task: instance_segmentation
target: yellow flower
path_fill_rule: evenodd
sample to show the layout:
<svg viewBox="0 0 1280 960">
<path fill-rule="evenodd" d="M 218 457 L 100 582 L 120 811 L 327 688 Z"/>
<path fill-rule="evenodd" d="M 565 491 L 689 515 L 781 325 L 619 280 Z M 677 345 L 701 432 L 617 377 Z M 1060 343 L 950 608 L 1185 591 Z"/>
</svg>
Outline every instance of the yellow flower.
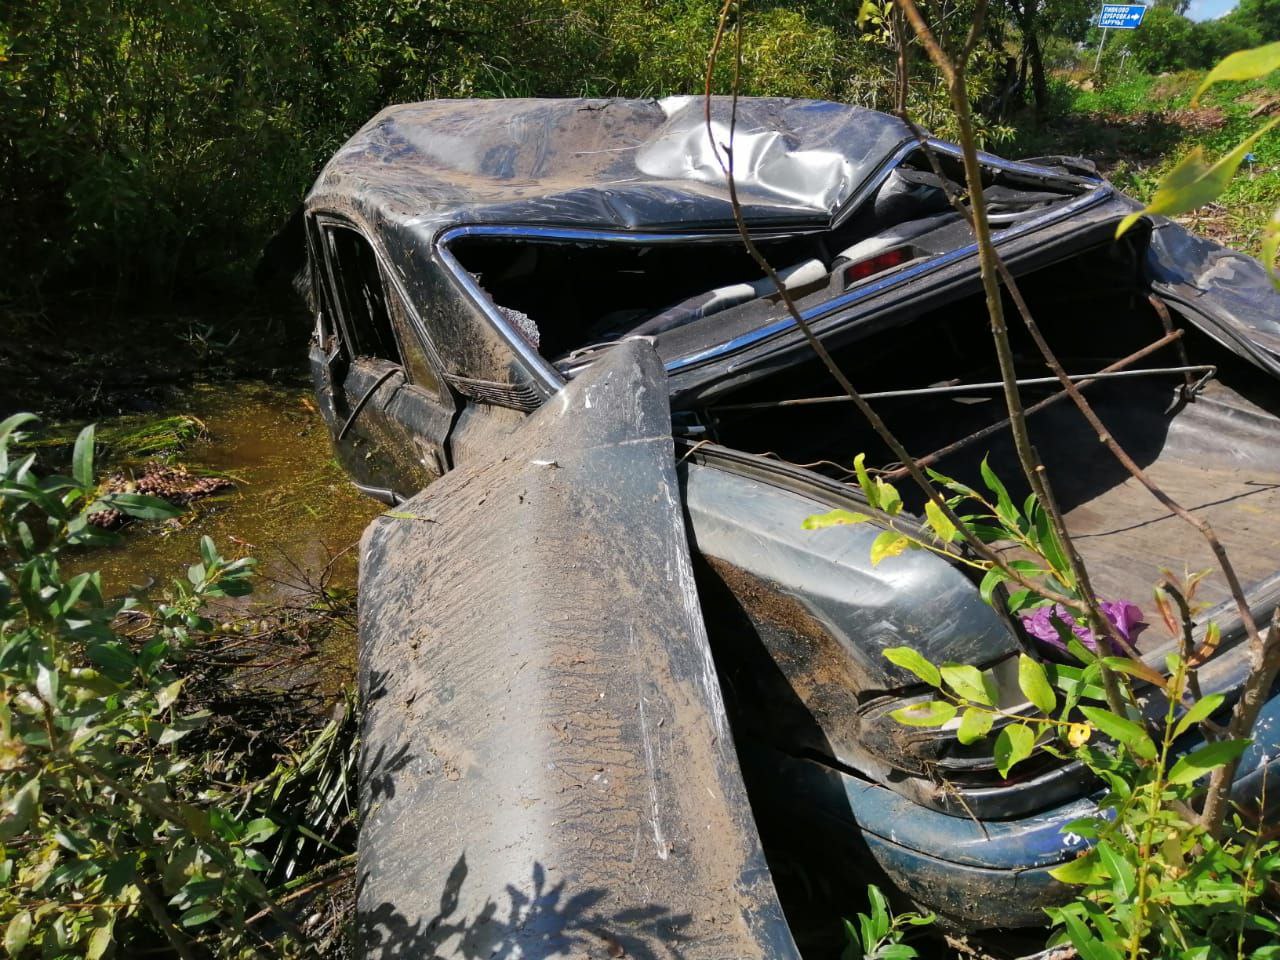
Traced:
<svg viewBox="0 0 1280 960">
<path fill-rule="evenodd" d="M 1072 723 L 1068 725 L 1066 738 L 1068 742 L 1072 747 L 1077 748 L 1085 744 L 1091 737 L 1092 728 L 1088 724 L 1082 723 Z"/>
</svg>

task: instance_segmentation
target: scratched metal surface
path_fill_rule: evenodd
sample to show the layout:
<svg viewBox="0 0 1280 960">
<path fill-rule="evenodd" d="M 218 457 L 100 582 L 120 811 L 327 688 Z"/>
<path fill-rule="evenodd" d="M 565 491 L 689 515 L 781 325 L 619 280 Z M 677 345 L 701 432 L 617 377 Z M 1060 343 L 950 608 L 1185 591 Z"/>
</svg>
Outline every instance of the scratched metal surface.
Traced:
<svg viewBox="0 0 1280 960">
<path fill-rule="evenodd" d="M 362 545 L 360 671 L 367 718 L 362 741 L 362 823 L 357 920 L 365 956 L 467 957 L 581 955 L 604 957 L 787 957 L 796 955 L 763 857 L 740 775 L 695 589 L 675 474 L 663 372 L 651 346 L 635 341 L 621 347 L 520 425 L 500 451 L 461 467 L 371 526 Z"/>
<path fill-rule="evenodd" d="M 646 229 L 732 223 L 725 178 L 705 132 L 703 98 L 674 97 L 663 100 L 573 99 L 441 100 L 387 107 L 335 154 L 316 182 L 309 203 L 313 207 L 326 195 L 352 196 L 384 218 L 420 232 L 425 224 L 497 222 Z M 900 120 L 868 109 L 826 102 L 775 98 L 749 98 L 740 100 L 735 134 L 735 178 L 749 219 L 824 224 L 912 133 Z M 729 98 L 712 98 L 713 123 L 719 141 L 728 141 Z"/>
</svg>

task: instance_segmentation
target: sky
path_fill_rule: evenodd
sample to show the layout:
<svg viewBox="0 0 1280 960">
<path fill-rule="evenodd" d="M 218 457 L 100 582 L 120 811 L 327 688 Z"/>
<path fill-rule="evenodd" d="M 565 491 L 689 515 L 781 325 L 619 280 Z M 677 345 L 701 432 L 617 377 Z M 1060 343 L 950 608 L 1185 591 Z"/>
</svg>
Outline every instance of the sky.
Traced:
<svg viewBox="0 0 1280 960">
<path fill-rule="evenodd" d="M 1199 21 L 1217 18 L 1227 13 L 1236 6 L 1237 0 L 1191 0 L 1187 13 L 1190 19 Z"/>
</svg>

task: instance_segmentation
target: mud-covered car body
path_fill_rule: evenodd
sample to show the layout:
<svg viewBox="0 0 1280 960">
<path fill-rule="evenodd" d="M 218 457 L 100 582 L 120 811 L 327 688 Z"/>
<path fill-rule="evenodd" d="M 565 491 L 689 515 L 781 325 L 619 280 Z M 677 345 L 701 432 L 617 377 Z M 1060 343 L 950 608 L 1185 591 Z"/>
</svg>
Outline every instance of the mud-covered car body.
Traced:
<svg viewBox="0 0 1280 960">
<path fill-rule="evenodd" d="M 795 955 L 798 942 L 821 949 L 861 883 L 879 878 L 963 928 L 1035 924 L 1063 892 L 1047 874 L 1082 848 L 1061 826 L 1090 809 L 1095 786 L 1079 767 L 1045 758 L 1001 780 L 986 742 L 963 748 L 951 733 L 902 728 L 887 713 L 928 693 L 881 654 L 889 646 L 992 669 L 1016 710 L 1016 654 L 1036 648 L 1017 623 L 984 601 L 966 567 L 922 550 L 871 565 L 874 525 L 805 531 L 803 518 L 834 507 L 869 510 L 848 468 L 855 453 L 891 477 L 899 466 L 846 402 L 741 246 L 699 98 L 659 101 L 442 101 L 387 108 L 330 161 L 307 199 L 307 233 L 318 317 L 311 358 L 320 404 L 342 462 L 362 489 L 397 506 L 368 529 L 362 548 L 360 674 L 365 703 L 359 915 L 368 955 Z M 1168 490 L 1211 520 L 1235 557 L 1256 619 L 1267 619 L 1278 602 L 1280 301 L 1258 263 L 1157 219 L 1114 239 L 1116 222 L 1136 208 L 1078 160 L 1015 162 L 983 157 L 997 243 L 1056 349 L 1079 374 L 1111 430 Z M 740 103 L 733 152 L 743 215 L 815 332 L 916 455 L 967 481 L 984 455 L 1011 484 L 1017 474 L 1002 414 L 972 239 L 926 152 L 958 181 L 957 151 L 878 113 L 829 103 L 748 98 Z M 1210 566 L 1202 540 L 1159 508 L 1110 460 L 1015 330 L 1033 433 L 1100 592 L 1142 604 L 1163 566 Z M 1223 588 L 1203 587 L 1225 641 L 1200 682 L 1231 697 L 1247 668 L 1240 626 Z M 1252 803 L 1275 747 L 1280 700 L 1268 702 L 1235 788 Z M 727 141 L 728 102 L 712 101 L 715 138 Z M 1169 642 L 1150 629 L 1140 647 L 1159 662 Z"/>
</svg>

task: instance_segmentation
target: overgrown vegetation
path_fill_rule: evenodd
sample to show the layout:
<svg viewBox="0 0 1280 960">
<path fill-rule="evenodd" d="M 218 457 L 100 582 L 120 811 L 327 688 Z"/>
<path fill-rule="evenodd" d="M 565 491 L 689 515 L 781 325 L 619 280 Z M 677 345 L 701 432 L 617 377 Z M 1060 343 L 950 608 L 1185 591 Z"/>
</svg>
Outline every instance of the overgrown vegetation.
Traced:
<svg viewBox="0 0 1280 960">
<path fill-rule="evenodd" d="M 1255 80 L 1216 85 L 1193 106 L 1191 101 L 1205 74 L 1193 70 L 1161 77 L 1130 70 L 1099 83 L 1085 84 L 1065 76 L 1053 79 L 1052 92 L 1055 108 L 1043 128 L 1021 130 L 1005 152 L 1028 156 L 1061 153 L 1066 146 L 1098 163 L 1100 171 L 1125 192 L 1144 201 L 1152 197 L 1161 178 L 1183 157 L 1199 146 L 1211 158 L 1222 157 L 1266 121 L 1280 101 L 1280 75 L 1273 74 Z M 1263 231 L 1272 211 L 1280 202 L 1280 136 L 1271 135 L 1253 144 L 1237 175 L 1217 199 L 1188 213 L 1186 223 L 1194 231 L 1258 257 Z"/>
<path fill-rule="evenodd" d="M 250 592 L 253 559 L 225 559 L 206 537 L 199 558 L 159 602 L 106 598 L 96 572 L 64 577 L 59 558 L 69 548 L 106 543 L 112 538 L 91 522 L 96 513 L 114 509 L 140 519 L 164 519 L 177 511 L 165 501 L 139 494 L 101 494 L 93 470 L 95 430 L 86 427 L 76 442 L 69 476 L 38 476 L 34 454 L 12 456 L 13 444 L 30 415 L 16 415 L 0 423 L 0 829 L 0 924 L 9 956 L 136 955 L 166 942 L 176 956 L 249 956 L 342 944 L 342 916 L 314 910 L 306 933 L 281 903 L 316 893 L 343 876 L 352 812 L 352 709 L 326 721 L 284 701 L 238 695 L 235 681 L 251 658 L 270 648 L 270 635 L 246 636 L 235 624 L 216 624 L 207 609 L 212 602 Z"/>
<path fill-rule="evenodd" d="M 0 295 L 38 301 L 85 289 L 126 299 L 181 303 L 208 310 L 211 297 L 244 292 L 264 244 L 282 225 L 333 150 L 387 103 L 450 96 L 656 96 L 699 91 L 717 17 L 716 0 L 534 0 L 528 3 L 458 3 L 453 0 L 360 0 L 293 5 L 261 0 L 159 4 L 145 0 L 86 0 L 70 12 L 56 0 L 10 5 L 0 22 L 0 112 L 7 122 L 0 143 L 0 195 L 12 218 L 0 241 Z M 829 3 L 762 0 L 752 5 L 752 29 L 746 37 L 739 85 L 745 94 L 823 97 L 892 110 L 897 102 L 898 54 L 904 53 L 905 97 L 917 119 L 944 136 L 956 134 L 944 90 L 896 15 L 886 17 L 881 30 L 859 30 L 857 0 Z M 986 117 L 979 132 L 998 142 L 1027 101 L 1047 116 L 1049 73 L 1087 34 L 1092 7 L 1081 0 L 1009 0 L 989 15 L 969 68 L 969 92 Z M 942 37 L 955 38 L 971 20 L 975 0 L 943 0 L 927 12 Z M 296 250 L 276 247 L 264 271 L 283 267 Z M 728 91 L 730 71 L 722 64 L 713 75 L 713 90 Z"/>
<path fill-rule="evenodd" d="M 54 0 L 35 0 L 6 12 L 0 26 L 0 199 L 14 215 L 0 242 L 1 294 L 34 302 L 77 288 L 125 298 L 193 301 L 244 289 L 260 252 L 335 147 L 386 103 L 443 96 L 663 95 L 709 90 L 833 98 L 906 113 L 942 134 L 1027 154 L 1098 151 L 1119 186 L 1147 200 L 1191 145 L 1225 155 L 1280 103 L 1276 77 L 1215 87 L 1199 106 L 1190 103 L 1202 75 L 1160 71 L 1202 70 L 1231 50 L 1280 36 L 1277 0 L 1245 0 L 1228 19 L 1196 26 L 1177 8 L 1158 5 L 1140 31 L 1110 41 L 1098 75 L 1092 75 L 1091 6 L 1066 0 L 936 3 L 908 22 L 914 3 L 754 3 L 737 64 L 705 57 L 732 0 L 533 0 L 524 4 L 410 0 L 290 5 L 261 0 L 224 3 L 87 0 L 71 15 Z M 93 433 L 77 443 L 70 477 L 37 478 L 33 458 L 8 455 L 21 419 L 0 424 L 0 713 L 0 922 L 9 954 L 101 956 L 167 944 L 179 956 L 283 951 L 341 940 L 340 911 L 300 932 L 290 909 L 343 874 L 352 815 L 351 713 L 250 750 L 230 676 L 268 632 L 225 629 L 203 611 L 209 601 L 247 590 L 251 561 L 222 558 L 212 543 L 163 601 L 107 600 L 94 574 L 63 577 L 58 557 L 67 547 L 103 541 L 87 517 L 102 508 L 159 518 L 171 508 L 140 494 L 102 494 L 92 473 Z M 1005 773 L 1039 749 L 1078 759 L 1106 785 L 1100 815 L 1072 825 L 1094 851 L 1060 872 L 1082 895 L 1052 918 L 1081 956 L 1276 957 L 1280 926 L 1259 904 L 1280 870 L 1276 844 L 1239 817 L 1197 809 L 1208 777 L 1231 768 L 1249 735 L 1224 736 L 1222 698 L 1194 692 L 1199 658 L 1175 610 L 1164 619 L 1184 648 L 1157 675 L 1127 653 L 1100 649 L 1124 619 L 1090 596 L 1043 500 L 1014 505 L 991 474 L 988 497 L 940 476 L 925 513 L 936 538 L 924 543 L 888 530 L 878 542 L 877 560 L 917 546 L 943 550 L 959 538 L 1017 543 L 1032 559 L 987 567 L 986 596 L 1035 622 L 1063 662 L 1024 659 L 1020 679 L 1033 711 L 1011 715 L 998 708 L 981 671 L 892 654 L 938 694 L 902 722 L 935 726 L 959 718 L 962 741 L 990 740 Z M 1262 251 L 1264 224 L 1280 197 L 1280 146 L 1274 137 L 1251 144 L 1240 175 L 1198 226 L 1251 251 Z M 849 956 L 911 957 L 904 935 L 927 918 L 891 912 L 877 890 L 850 936 Z M 163 455 L 185 441 L 199 424 L 176 423 L 100 439 L 128 455 Z M 948 51 L 971 39 L 957 107 L 954 77 L 928 69 L 922 22 Z M 193 320 L 182 336 L 201 359 L 228 346 L 235 335 Z M 1194 603 L 1194 582 L 1170 577 L 1158 588 L 1167 603 Z M 1153 719 L 1140 713 L 1139 683 L 1160 691 L 1168 708 Z M 868 499 L 887 509 L 885 484 L 864 477 Z M 866 519 L 828 516 L 814 524 Z"/>
<path fill-rule="evenodd" d="M 12 219 L 0 242 L 0 275 L 9 295 L 46 294 L 69 286 L 98 288 L 122 296 L 186 300 L 244 285 L 263 245 L 301 198 L 323 162 L 343 140 L 388 103 L 452 96 L 656 95 L 696 89 L 716 20 L 712 0 L 459 3 L 449 0 L 359 0 L 298 5 L 264 1 L 156 3 L 146 0 L 89 0 L 70 11 L 56 0 L 10 5 L 0 23 L 0 112 L 7 122 L 0 143 L 0 196 Z M 881 102 L 893 74 L 877 51 L 858 42 L 851 4 L 763 3 L 745 74 L 752 92 Z"/>
<path fill-rule="evenodd" d="M 209 297 L 244 294 L 267 239 L 280 229 L 327 157 L 364 122 L 388 103 L 448 96 L 654 96 L 699 91 L 720 5 L 713 0 L 642 0 L 464 4 L 446 0 L 324 2 L 299 6 L 260 0 L 158 4 L 145 0 L 88 0 L 71 15 L 55 0 L 12 5 L 0 21 L 0 114 L 7 118 L 0 144 L 0 195 L 12 218 L 0 241 L 0 296 L 38 302 L 78 289 L 208 310 Z M 968 65 L 968 94 L 978 107 L 976 135 L 995 145 L 1035 121 L 1086 114 L 1094 120 L 1055 127 L 1054 152 L 1089 151 L 1088 125 L 1124 102 L 1117 115 L 1139 120 L 1156 109 L 1179 110 L 1189 84 L 1160 85 L 1149 75 L 1163 70 L 1206 67 L 1222 53 L 1280 35 L 1276 0 L 1246 0 L 1225 20 L 1195 25 L 1172 6 L 1156 6 L 1143 28 L 1108 43 L 1101 86 L 1080 94 L 1080 76 L 1065 88 L 1054 76 L 1092 65 L 1092 5 L 1076 0 L 1006 0 L 990 8 Z M 902 93 L 916 120 L 946 137 L 957 135 L 944 89 L 892 3 L 759 1 L 751 6 L 752 28 L 744 39 L 741 93 L 822 97 L 891 110 L 897 105 L 899 70 L 908 81 Z M 924 11 L 942 40 L 955 40 L 972 19 L 974 0 L 942 0 Z M 287 272 L 301 240 L 288 234 L 270 251 L 262 273 Z M 1181 139 L 1218 139 L 1222 125 L 1174 117 Z M 193 346 L 219 341 L 220 331 L 193 327 Z M 731 74 L 723 63 L 714 71 L 713 90 L 726 92 Z M 1223 99 L 1229 125 L 1236 119 L 1238 97 Z M 1275 165 L 1260 152 L 1258 167 Z"/>
<path fill-rule="evenodd" d="M 987 571 L 981 586 L 984 600 L 1003 605 L 1041 645 L 1042 658 L 1019 655 L 1018 680 L 1026 705 L 1003 708 L 993 672 L 962 663 L 931 663 L 910 647 L 888 648 L 884 656 L 932 689 L 933 697 L 896 710 L 893 718 L 906 726 L 936 728 L 959 722 L 955 734 L 962 744 L 989 744 L 1002 778 L 1039 751 L 1082 764 L 1104 787 L 1095 813 L 1065 824 L 1087 853 L 1051 872 L 1057 879 L 1082 888 L 1076 900 L 1048 912 L 1059 933 L 1049 943 L 1072 945 L 1081 956 L 1109 960 L 1147 956 L 1268 960 L 1280 955 L 1280 916 L 1267 898 L 1280 875 L 1280 842 L 1262 837 L 1259 825 L 1233 813 L 1225 827 L 1194 808 L 1206 795 L 1210 774 L 1227 768 L 1247 750 L 1252 740 L 1228 734 L 1224 694 L 1200 695 L 1197 673 L 1217 648 L 1219 633 L 1212 623 L 1199 643 L 1192 635 L 1190 616 L 1198 611 L 1195 588 L 1209 570 L 1184 579 L 1169 572 L 1154 593 L 1163 623 L 1181 653 L 1169 653 L 1163 674 L 1143 662 L 1130 643 L 1140 610 L 1126 599 L 1102 602 L 1110 635 L 1095 632 L 1087 615 L 1048 598 L 1065 595 L 1073 605 L 1081 604 L 1082 586 L 1054 523 L 1035 493 L 1018 505 L 984 461 L 984 493 L 930 470 L 930 475 L 962 522 L 958 527 L 931 502 L 926 507 L 927 539 L 890 526 L 872 544 L 872 563 L 886 563 L 910 548 L 947 552 L 966 533 L 985 543 L 1014 548 L 1020 557 L 1005 568 L 975 561 Z M 870 505 L 892 517 L 902 513 L 902 498 L 893 485 L 868 473 L 857 457 L 858 480 Z M 871 516 L 838 509 L 806 520 L 809 529 L 871 521 Z M 1108 703 L 1107 676 L 1120 696 L 1118 709 Z M 1145 702 L 1154 696 L 1164 708 L 1153 715 Z M 1280 643 L 1280 626 L 1273 625 L 1269 645 Z"/>
<path fill-rule="evenodd" d="M 1068 376 L 1042 334 L 990 238 L 965 89 L 965 71 L 981 17 L 958 54 L 943 48 L 911 0 L 896 0 L 951 92 L 965 155 L 970 224 L 979 248 L 993 339 L 1019 464 L 1032 493 L 1019 506 L 984 460 L 980 470 L 987 494 L 916 463 L 811 335 L 813 348 L 925 494 L 926 537 L 903 529 L 892 519 L 903 512 L 903 498 L 892 484 L 867 472 L 860 454 L 853 463 L 866 502 L 889 520 L 870 548 L 873 565 L 923 547 L 983 570 L 982 597 L 1005 607 L 1041 645 L 1040 656 L 1019 655 L 1018 683 L 1026 705 L 1003 707 L 994 674 L 967 663 L 933 663 L 908 646 L 885 650 L 885 656 L 935 691 L 934 697 L 896 710 L 892 716 L 904 725 L 954 729 L 960 743 L 989 745 L 1002 778 L 1039 750 L 1076 761 L 1104 786 L 1095 811 L 1064 826 L 1085 852 L 1050 873 L 1081 891 L 1070 903 L 1047 911 L 1057 931 L 1049 946 L 1068 946 L 1090 960 L 1137 960 L 1145 956 L 1266 960 L 1280 955 L 1280 916 L 1275 909 L 1274 884 L 1280 873 L 1280 848 L 1259 823 L 1231 812 L 1231 795 L 1240 758 L 1253 744 L 1254 726 L 1280 672 L 1280 612 L 1267 624 L 1257 624 L 1229 557 L 1208 523 L 1195 517 L 1150 479 L 1113 437 Z M 1002 286 L 1039 351 L 1106 451 L 1161 504 L 1202 533 L 1219 566 L 1180 579 L 1167 570 L 1153 597 L 1173 641 L 1162 671 L 1143 660 L 1131 633 L 1142 612 L 1128 599 L 1103 600 L 1095 593 L 1030 439 L 1011 357 Z M 1144 214 L 1185 213 L 1221 195 L 1250 150 L 1279 120 L 1268 120 L 1212 163 L 1199 146 L 1176 162 L 1157 185 L 1148 207 L 1119 223 L 1118 235 Z M 1201 695 L 1197 672 L 1217 651 L 1222 631 L 1211 621 L 1199 635 L 1194 626 L 1196 586 L 1215 572 L 1227 582 L 1245 636 L 1249 669 L 1228 712 L 1224 694 Z M 1255 80 L 1280 68 L 1280 43 L 1231 55 L 1201 82 L 1191 103 L 1217 82 Z M 807 518 L 806 528 L 873 522 L 869 514 L 838 510 Z M 1263 257 L 1271 266 L 1280 240 L 1279 210 L 1262 236 Z M 780 284 L 778 290 L 803 330 L 804 323 Z M 960 543 L 972 549 L 969 558 L 954 552 Z"/>
<path fill-rule="evenodd" d="M 1219 19 L 1196 22 L 1185 17 L 1188 3 L 1158 3 L 1145 15 L 1142 27 L 1117 38 L 1110 57 L 1117 58 L 1126 50 L 1130 52 L 1137 68 L 1141 71 L 1154 74 L 1171 71 L 1206 70 L 1228 54 L 1274 40 L 1280 33 L 1280 4 L 1273 0 L 1242 0 L 1235 8 Z"/>
</svg>

